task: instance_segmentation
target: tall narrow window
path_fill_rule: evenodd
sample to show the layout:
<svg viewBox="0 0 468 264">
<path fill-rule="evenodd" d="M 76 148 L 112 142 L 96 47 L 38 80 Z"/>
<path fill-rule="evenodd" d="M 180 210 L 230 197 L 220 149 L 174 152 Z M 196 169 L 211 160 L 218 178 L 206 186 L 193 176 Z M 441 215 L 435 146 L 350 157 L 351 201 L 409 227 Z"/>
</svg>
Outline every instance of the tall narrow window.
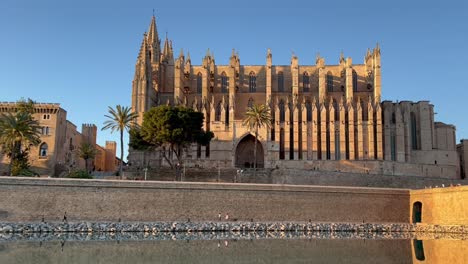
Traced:
<svg viewBox="0 0 468 264">
<path fill-rule="evenodd" d="M 391 159 L 392 161 L 396 161 L 396 139 L 395 132 L 392 131 L 391 134 L 390 138 L 391 154 Z"/>
<path fill-rule="evenodd" d="M 280 128 L 280 135 L 279 135 L 280 137 L 279 142 L 280 140 L 279 153 L 279 158 L 280 160 L 284 160 L 285 158 L 284 141 L 285 141 L 284 138 L 285 137 L 284 128 Z"/>
<path fill-rule="evenodd" d="M 414 112 L 411 112 L 410 119 L 411 117 L 411 137 L 412 149 L 415 150 L 419 149 L 418 142 L 418 140 L 417 135 L 418 137 L 417 130 L 416 116 Z"/>
<path fill-rule="evenodd" d="M 42 143 L 40 147 L 39 156 L 42 157 L 47 157 L 48 153 L 48 145 L 46 143 Z"/>
<path fill-rule="evenodd" d="M 228 84 L 229 78 L 227 77 L 225 72 L 223 72 L 221 76 L 221 93 L 227 93 L 228 91 Z"/>
<path fill-rule="evenodd" d="M 333 74 L 332 76 L 331 72 L 328 72 L 326 76 L 326 80 L 327 90 L 329 92 L 333 92 Z"/>
<path fill-rule="evenodd" d="M 309 76 L 307 72 L 304 72 L 303 77 L 303 92 L 309 92 L 310 86 L 310 80 Z"/>
<path fill-rule="evenodd" d="M 284 92 L 284 77 L 283 72 L 278 72 L 278 92 Z"/>
<path fill-rule="evenodd" d="M 353 92 L 357 92 L 358 88 L 358 79 L 357 74 L 355 70 L 354 71 L 353 69 L 352 76 Z"/>
<path fill-rule="evenodd" d="M 219 102 L 216 107 L 215 112 L 215 121 L 220 121 L 221 117 L 221 102 Z"/>
<path fill-rule="evenodd" d="M 197 93 L 200 94 L 202 93 L 202 74 L 200 73 L 198 73 L 197 78 Z"/>
<path fill-rule="evenodd" d="M 312 105 L 310 101 L 307 101 L 306 104 L 307 117 L 307 121 L 310 122 L 312 121 Z"/>
<path fill-rule="evenodd" d="M 256 76 L 254 72 L 251 72 L 249 76 L 249 92 L 256 92 Z"/>
<path fill-rule="evenodd" d="M 280 116 L 280 122 L 284 122 L 285 120 L 285 104 L 283 100 L 281 100 L 279 104 Z"/>
</svg>

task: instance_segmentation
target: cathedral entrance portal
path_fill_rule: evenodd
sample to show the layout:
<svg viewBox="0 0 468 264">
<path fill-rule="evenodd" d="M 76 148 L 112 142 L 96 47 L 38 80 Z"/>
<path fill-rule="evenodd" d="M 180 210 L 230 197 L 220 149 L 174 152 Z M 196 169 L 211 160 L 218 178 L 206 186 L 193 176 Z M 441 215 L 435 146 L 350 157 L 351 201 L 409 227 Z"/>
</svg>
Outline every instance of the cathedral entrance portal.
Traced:
<svg viewBox="0 0 468 264">
<path fill-rule="evenodd" d="M 236 167 L 250 168 L 254 168 L 254 154 L 255 142 L 256 138 L 252 135 L 248 133 L 238 144 L 236 150 L 235 163 Z M 264 168 L 264 151 L 261 142 L 257 140 L 257 168 Z"/>
</svg>

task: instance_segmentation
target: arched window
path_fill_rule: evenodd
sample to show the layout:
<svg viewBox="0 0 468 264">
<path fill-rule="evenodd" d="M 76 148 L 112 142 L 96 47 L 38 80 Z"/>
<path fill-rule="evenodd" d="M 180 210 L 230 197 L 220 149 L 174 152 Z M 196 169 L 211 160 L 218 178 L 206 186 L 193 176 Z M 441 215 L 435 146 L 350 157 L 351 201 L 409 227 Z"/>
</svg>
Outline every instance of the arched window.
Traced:
<svg viewBox="0 0 468 264">
<path fill-rule="evenodd" d="M 220 121 L 221 119 L 221 102 L 219 102 L 216 107 L 215 112 L 215 121 Z"/>
<path fill-rule="evenodd" d="M 228 86 L 229 78 L 227 77 L 225 72 L 224 71 L 221 75 L 221 93 L 227 93 L 228 91 Z"/>
<path fill-rule="evenodd" d="M 278 72 L 278 92 L 284 92 L 284 77 L 283 72 Z"/>
<path fill-rule="evenodd" d="M 48 153 L 48 145 L 46 143 L 42 143 L 40 146 L 39 155 L 41 157 L 47 157 Z"/>
<path fill-rule="evenodd" d="M 249 108 L 253 107 L 254 101 L 251 97 L 248 102 L 248 106 L 247 104 L 248 108 Z"/>
<path fill-rule="evenodd" d="M 333 76 L 331 72 L 328 72 L 326 76 L 326 80 L 327 90 L 329 92 L 333 92 Z"/>
<path fill-rule="evenodd" d="M 357 92 L 358 90 L 358 79 L 357 74 L 355 70 L 353 70 L 352 74 L 352 78 L 353 92 Z"/>
<path fill-rule="evenodd" d="M 249 76 L 249 92 L 256 92 L 256 76 L 254 72 L 251 72 Z"/>
<path fill-rule="evenodd" d="M 200 94 L 202 93 L 202 73 L 198 73 L 197 78 L 197 93 Z"/>
<path fill-rule="evenodd" d="M 309 76 L 307 72 L 304 72 L 303 75 L 303 92 L 309 92 L 310 86 L 310 80 Z"/>
<path fill-rule="evenodd" d="M 73 141 L 72 137 L 71 139 L 70 137 L 69 146 L 70 151 L 74 150 Z"/>
<path fill-rule="evenodd" d="M 50 128 L 47 126 L 43 127 L 42 128 L 41 134 L 44 135 L 49 135 L 50 131 Z"/>
<path fill-rule="evenodd" d="M 281 100 L 279 104 L 280 118 L 280 122 L 284 122 L 285 120 L 285 104 L 283 100 Z"/>
</svg>

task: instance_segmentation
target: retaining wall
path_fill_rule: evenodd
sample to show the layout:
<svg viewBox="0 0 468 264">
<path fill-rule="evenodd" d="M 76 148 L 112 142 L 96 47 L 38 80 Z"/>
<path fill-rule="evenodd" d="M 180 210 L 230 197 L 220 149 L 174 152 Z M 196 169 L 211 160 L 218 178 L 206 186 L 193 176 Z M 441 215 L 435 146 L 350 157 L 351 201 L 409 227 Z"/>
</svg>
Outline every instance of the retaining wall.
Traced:
<svg viewBox="0 0 468 264">
<path fill-rule="evenodd" d="M 355 222 L 380 223 L 384 222 L 403 223 L 409 222 L 410 216 L 409 190 L 397 189 L 277 185 L 200 183 L 148 182 L 95 180 L 48 179 L 0 177 L 0 221 L 6 222 L 37 221 L 62 221 L 64 217 L 71 221 L 185 221 L 189 218 L 193 221 L 216 221 L 220 212 L 223 218 L 229 213 L 229 220 L 248 221 L 302 221 L 327 222 Z"/>
</svg>

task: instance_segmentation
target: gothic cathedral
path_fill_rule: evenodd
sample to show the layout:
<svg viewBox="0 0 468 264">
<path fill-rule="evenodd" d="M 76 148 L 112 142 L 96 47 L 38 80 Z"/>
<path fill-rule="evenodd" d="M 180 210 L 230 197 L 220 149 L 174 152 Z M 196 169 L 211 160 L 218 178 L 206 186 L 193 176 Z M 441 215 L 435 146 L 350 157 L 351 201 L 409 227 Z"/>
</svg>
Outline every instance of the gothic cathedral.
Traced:
<svg viewBox="0 0 468 264">
<path fill-rule="evenodd" d="M 185 155 L 186 164 L 194 166 L 252 167 L 254 143 L 257 139 L 257 166 L 268 168 L 291 168 L 400 175 L 441 176 L 457 178 L 460 172 L 456 149 L 455 126 L 434 121 L 434 106 L 427 101 L 412 102 L 406 101 L 397 102 L 381 101 L 381 52 L 378 45 L 372 50 L 367 50 L 363 64 L 354 64 L 352 59 L 341 54 L 337 65 L 327 65 L 324 58 L 317 56 L 314 65 L 300 65 L 298 56 L 292 55 L 290 65 L 274 65 L 272 51 L 266 50 L 266 65 L 241 65 L 239 54 L 233 50 L 228 65 L 216 65 L 214 55 L 208 50 L 200 65 L 193 65 L 189 55 L 182 52 L 175 59 L 171 41 L 166 38 L 162 50 L 154 15 L 148 31 L 144 36 L 137 59 L 132 87 L 132 110 L 138 114 L 138 124 L 143 123 L 143 114 L 152 107 L 162 104 L 181 105 L 192 108 L 205 114 L 204 129 L 212 131 L 216 136 L 208 146 L 192 146 Z M 246 109 L 253 104 L 265 104 L 269 106 L 272 114 L 272 124 L 270 129 L 263 128 L 256 139 L 241 123 Z M 141 152 L 130 150 L 130 163 L 142 165 Z M 152 154 L 153 165 L 164 166 L 164 162 L 156 152 Z"/>
</svg>

